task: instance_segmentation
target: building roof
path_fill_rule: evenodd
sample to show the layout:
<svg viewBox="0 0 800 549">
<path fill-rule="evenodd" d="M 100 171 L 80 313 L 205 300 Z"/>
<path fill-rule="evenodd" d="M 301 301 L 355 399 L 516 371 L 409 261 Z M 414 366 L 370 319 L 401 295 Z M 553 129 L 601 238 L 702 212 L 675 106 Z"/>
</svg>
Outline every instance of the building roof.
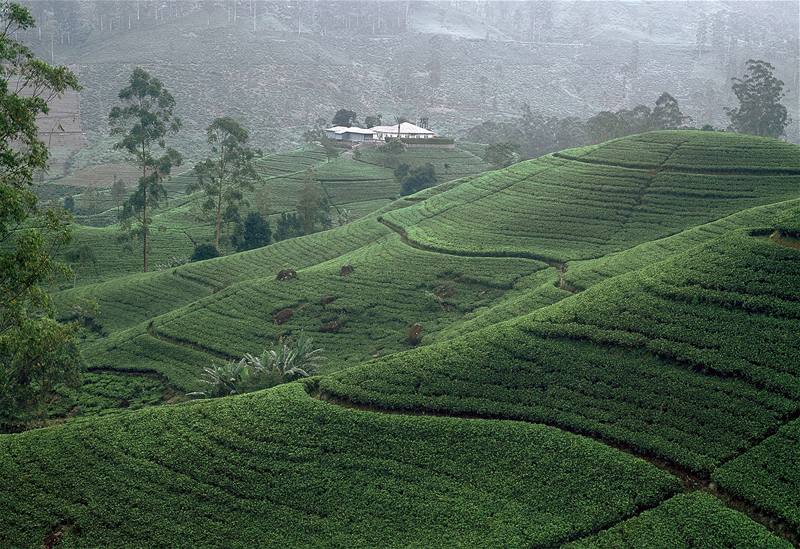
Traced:
<svg viewBox="0 0 800 549">
<path fill-rule="evenodd" d="M 400 129 L 399 133 L 404 134 L 429 134 L 434 135 L 433 131 L 423 128 L 408 122 L 404 122 L 400 124 Z M 398 133 L 398 125 L 381 126 L 376 126 L 369 129 L 378 134 L 379 133 L 389 134 L 394 133 Z"/>
<path fill-rule="evenodd" d="M 325 130 L 325 131 L 332 132 L 337 134 L 350 133 L 369 135 L 373 135 L 376 133 L 373 130 L 356 127 L 334 126 Z"/>
</svg>

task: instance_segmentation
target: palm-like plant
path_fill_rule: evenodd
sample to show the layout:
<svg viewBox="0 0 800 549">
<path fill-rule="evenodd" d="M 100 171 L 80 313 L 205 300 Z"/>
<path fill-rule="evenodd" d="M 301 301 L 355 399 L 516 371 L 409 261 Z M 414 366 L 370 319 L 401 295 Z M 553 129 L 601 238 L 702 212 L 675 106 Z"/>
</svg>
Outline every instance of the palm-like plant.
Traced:
<svg viewBox="0 0 800 549">
<path fill-rule="evenodd" d="M 317 371 L 319 365 L 324 359 L 322 348 L 313 348 L 313 339 L 301 333 L 296 340 L 288 339 L 281 339 L 273 348 L 265 349 L 261 356 L 245 355 L 243 360 L 257 372 L 279 376 L 282 381 L 290 381 L 312 375 Z"/>
<path fill-rule="evenodd" d="M 237 394 L 242 383 L 249 377 L 250 373 L 249 366 L 245 358 L 238 361 L 230 361 L 222 363 L 212 362 L 211 366 L 203 368 L 203 372 L 198 382 L 208 387 L 206 390 L 189 393 L 186 396 L 200 396 L 208 398 L 212 398 Z"/>
</svg>

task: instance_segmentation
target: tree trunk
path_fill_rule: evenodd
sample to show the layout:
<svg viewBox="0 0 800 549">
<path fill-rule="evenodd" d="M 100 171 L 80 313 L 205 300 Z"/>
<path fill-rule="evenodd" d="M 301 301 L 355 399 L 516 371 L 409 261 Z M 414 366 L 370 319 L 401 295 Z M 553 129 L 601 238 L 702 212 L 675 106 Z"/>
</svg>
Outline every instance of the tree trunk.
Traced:
<svg viewBox="0 0 800 549">
<path fill-rule="evenodd" d="M 216 213 L 215 236 L 215 247 L 218 251 L 219 247 L 221 232 L 221 216 L 222 194 L 222 183 L 220 182 L 217 204 Z"/>
<path fill-rule="evenodd" d="M 144 194 L 142 226 L 143 224 L 143 272 L 148 272 L 148 247 L 149 225 L 147 214 L 147 196 L 146 169 L 146 164 L 143 164 L 143 171 Z"/>
</svg>

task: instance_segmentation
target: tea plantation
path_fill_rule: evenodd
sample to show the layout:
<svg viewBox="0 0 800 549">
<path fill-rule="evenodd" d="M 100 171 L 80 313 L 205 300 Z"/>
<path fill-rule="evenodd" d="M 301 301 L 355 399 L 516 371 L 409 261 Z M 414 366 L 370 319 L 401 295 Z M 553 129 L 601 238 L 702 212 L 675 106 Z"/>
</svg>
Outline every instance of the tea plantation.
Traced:
<svg viewBox="0 0 800 549">
<path fill-rule="evenodd" d="M 607 280 L 579 294 L 510 323 L 476 332 L 473 336 L 355 368 L 321 380 L 323 389 L 337 396 L 372 405 L 540 421 L 599 436 L 704 475 L 752 444 L 800 410 L 799 372 L 800 346 L 796 339 L 799 311 L 791 293 L 800 286 L 800 267 L 792 258 L 797 252 L 741 231 L 647 268 Z"/>
<path fill-rule="evenodd" d="M 0 479 L 5 487 L 0 498 L 0 543 L 4 546 L 38 546 L 56 527 L 65 529 L 64 546 L 314 546 L 405 547 L 419 544 L 432 547 L 552 545 L 614 523 L 677 492 L 681 484 L 674 477 L 644 462 L 591 440 L 544 426 L 520 423 L 395 416 L 349 410 L 310 398 L 299 383 L 252 395 L 128 413 L 0 438 Z"/>
<path fill-rule="evenodd" d="M 497 255 L 542 258 L 570 261 L 600 257 L 640 243 L 669 236 L 691 226 L 706 223 L 751 207 L 796 197 L 800 179 L 795 146 L 756 138 L 743 138 L 730 134 L 682 131 L 653 133 L 520 163 L 500 171 L 491 172 L 418 205 L 387 214 L 385 220 L 405 232 L 410 240 L 433 250 L 468 255 Z M 696 159 L 699 149 L 726 158 L 737 156 L 739 164 L 725 170 L 715 167 L 685 168 Z M 742 153 L 753 139 L 763 145 L 751 154 Z M 503 212 L 503 215 L 486 215 L 486 212 Z M 602 153 L 602 162 L 595 160 Z"/>
<path fill-rule="evenodd" d="M 482 172 L 489 168 L 481 159 L 462 149 L 411 149 L 397 156 L 374 149 L 367 150 L 359 161 L 351 157 L 329 160 L 320 146 L 309 146 L 293 151 L 268 154 L 254 162 L 259 179 L 253 191 L 245 191 L 241 216 L 265 206 L 274 232 L 281 213 L 295 211 L 300 193 L 309 177 L 329 201 L 334 220 L 346 212 L 350 220 L 365 216 L 386 206 L 398 197 L 401 188 L 391 168 L 401 162 L 416 166 L 431 162 L 437 169 L 437 180 L 442 183 Z M 110 189 L 101 189 L 97 197 L 100 213 L 86 214 L 86 199 L 83 194 L 73 194 L 77 209 L 72 242 L 59 256 L 73 268 L 75 275 L 72 280 L 62 282 L 62 286 L 78 286 L 115 279 L 141 270 L 141 242 L 121 240 L 121 231 L 118 223 L 119 207 L 112 200 Z M 162 270 L 174 260 L 187 260 L 196 244 L 213 240 L 213 219 L 199 208 L 205 198 L 199 193 L 189 194 L 187 188 L 196 178 L 190 169 L 165 181 L 168 199 L 153 216 L 151 234 L 151 264 L 157 270 Z M 91 260 L 78 261 L 76 251 L 86 247 L 92 250 Z M 222 252 L 234 252 L 226 242 L 233 227 L 228 225 L 223 236 Z"/>
<path fill-rule="evenodd" d="M 664 130 L 563 152 L 476 175 L 485 165 L 464 149 L 430 152 L 460 177 L 400 200 L 388 160 L 377 149 L 327 162 L 319 150 L 272 155 L 260 161 L 279 203 L 304 184 L 308 165 L 335 204 L 374 207 L 352 223 L 246 252 L 143 274 L 125 265 L 111 245 L 104 251 L 102 272 L 53 296 L 61 319 L 81 319 L 94 304 L 82 346 L 87 372 L 83 386 L 53 401 L 47 427 L 0 438 L 0 547 L 219 546 L 428 547 L 790 547 L 800 542 L 800 250 L 792 229 L 800 201 L 800 147 L 773 140 L 716 132 Z M 283 337 L 308 334 L 327 357 L 316 377 L 240 396 L 187 401 L 206 365 L 258 353 Z M 176 228 L 164 232 L 164 247 L 189 218 L 194 197 L 160 214 Z"/>
</svg>

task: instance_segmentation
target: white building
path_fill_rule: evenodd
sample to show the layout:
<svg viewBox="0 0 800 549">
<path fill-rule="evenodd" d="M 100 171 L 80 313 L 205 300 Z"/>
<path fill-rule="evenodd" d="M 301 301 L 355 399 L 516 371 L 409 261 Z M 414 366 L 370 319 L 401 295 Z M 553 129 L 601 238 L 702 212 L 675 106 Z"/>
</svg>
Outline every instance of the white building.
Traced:
<svg viewBox="0 0 800 549">
<path fill-rule="evenodd" d="M 398 125 L 378 126 L 367 129 L 357 127 L 335 126 L 325 129 L 326 137 L 332 140 L 350 142 L 365 142 L 384 141 L 388 138 L 425 139 L 436 137 L 436 133 L 432 131 L 408 122 L 404 122 Z"/>
<path fill-rule="evenodd" d="M 326 136 L 330 139 L 340 141 L 357 142 L 372 141 L 377 139 L 375 132 L 373 130 L 355 127 L 337 126 L 325 129 Z"/>
<path fill-rule="evenodd" d="M 408 138 L 415 138 L 424 139 L 437 137 L 434 131 L 429 130 L 408 122 L 404 122 L 399 124 L 384 126 L 376 126 L 369 129 L 374 132 L 377 139 L 382 140 L 393 137 Z"/>
</svg>

